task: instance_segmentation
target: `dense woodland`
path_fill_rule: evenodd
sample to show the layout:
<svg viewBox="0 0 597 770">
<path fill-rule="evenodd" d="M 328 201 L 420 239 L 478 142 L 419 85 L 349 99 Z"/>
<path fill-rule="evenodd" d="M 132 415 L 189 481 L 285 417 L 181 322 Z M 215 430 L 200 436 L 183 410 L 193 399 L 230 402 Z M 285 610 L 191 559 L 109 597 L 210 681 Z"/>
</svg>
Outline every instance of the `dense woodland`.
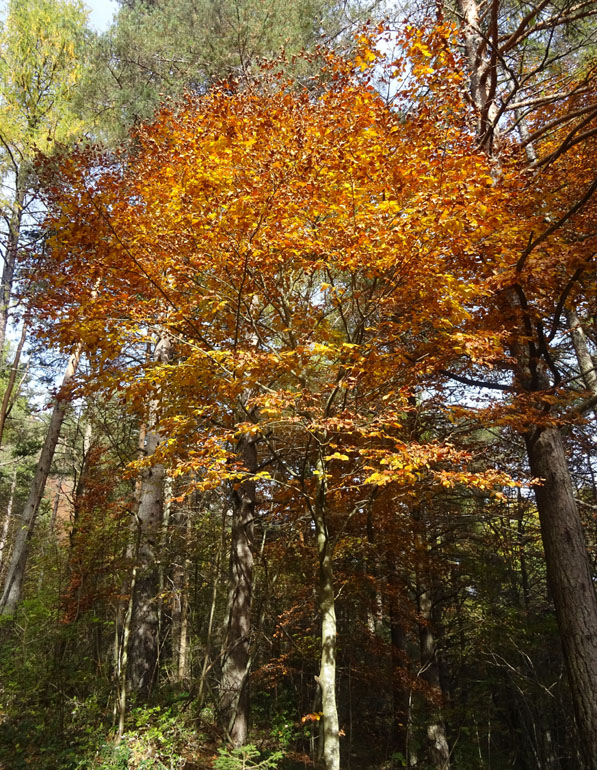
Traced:
<svg viewBox="0 0 597 770">
<path fill-rule="evenodd" d="M 98 35 L 77 0 L 9 0 L 0 32 L 1 281 L 0 294 L 0 763 L 2 770 L 319 768 L 323 770 L 597 770 L 597 432 L 596 150 L 597 138 L 597 3 L 592 0 L 473 0 L 410 4 L 320 0 L 122 0 L 110 29 Z"/>
</svg>

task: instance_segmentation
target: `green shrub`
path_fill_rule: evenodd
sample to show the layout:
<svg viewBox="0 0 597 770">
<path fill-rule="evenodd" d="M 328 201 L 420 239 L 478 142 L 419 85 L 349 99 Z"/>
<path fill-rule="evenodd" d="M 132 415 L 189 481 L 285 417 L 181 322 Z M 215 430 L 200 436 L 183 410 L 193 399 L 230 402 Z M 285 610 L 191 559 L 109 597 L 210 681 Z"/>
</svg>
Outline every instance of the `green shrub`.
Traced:
<svg viewBox="0 0 597 770">
<path fill-rule="evenodd" d="M 218 750 L 219 756 L 214 763 L 214 770 L 277 770 L 278 764 L 283 757 L 283 753 L 279 751 L 273 753 L 267 757 L 260 759 L 261 753 L 253 744 L 248 744 L 242 747 L 234 749 L 221 748 Z"/>
</svg>

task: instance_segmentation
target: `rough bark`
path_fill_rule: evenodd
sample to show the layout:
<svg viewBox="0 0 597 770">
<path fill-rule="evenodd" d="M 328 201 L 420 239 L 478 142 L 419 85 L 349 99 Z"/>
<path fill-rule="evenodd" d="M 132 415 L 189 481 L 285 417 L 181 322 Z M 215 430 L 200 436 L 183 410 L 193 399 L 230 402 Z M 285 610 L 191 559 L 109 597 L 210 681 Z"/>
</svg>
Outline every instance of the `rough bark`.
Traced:
<svg viewBox="0 0 597 770">
<path fill-rule="evenodd" d="M 20 517 L 20 525 L 17 529 L 11 561 L 4 581 L 3 592 L 0 602 L 0 615 L 13 614 L 21 597 L 23 580 L 27 561 L 29 544 L 38 511 L 68 405 L 69 405 L 68 388 L 76 372 L 81 352 L 81 346 L 79 343 L 70 358 L 50 420 L 43 447 L 38 461 L 29 495 Z"/>
<path fill-rule="evenodd" d="M 388 596 L 392 671 L 392 699 L 393 711 L 391 740 L 393 749 L 407 757 L 408 748 L 410 713 L 410 696 L 409 689 L 406 684 L 405 670 L 407 665 L 407 636 L 405 630 L 405 619 L 401 610 L 400 600 L 401 594 L 395 555 L 392 551 L 387 557 L 389 598 Z"/>
<path fill-rule="evenodd" d="M 582 523 L 574 495 L 574 489 L 563 442 L 561 429 L 556 426 L 535 425 L 529 428 L 524 437 L 532 476 L 541 480 L 534 488 L 542 535 L 548 583 L 556 614 L 577 726 L 580 748 L 587 770 L 597 770 L 597 600 L 589 556 L 587 551 Z M 516 361 L 516 381 L 519 388 L 527 392 L 546 392 L 550 386 L 546 367 L 529 344 L 514 342 L 511 348 Z"/>
<path fill-rule="evenodd" d="M 438 701 L 432 709 L 427 721 L 426 731 L 427 739 L 427 748 L 431 765 L 436 770 L 450 770 L 450 752 L 445 730 L 443 716 L 440 703 L 443 699 L 437 657 L 437 646 L 433 626 L 433 603 L 431 591 L 426 587 L 421 585 L 418 599 L 420 619 L 423 621 L 420 630 L 421 677 L 430 685 L 434 698 Z"/>
<path fill-rule="evenodd" d="M 159 462 L 144 470 L 142 474 L 137 520 L 136 574 L 128 653 L 128 679 L 130 689 L 143 699 L 148 699 L 155 679 L 159 652 L 159 547 L 164 507 L 164 497 L 165 469 Z M 161 440 L 156 426 L 158 403 L 154 399 L 150 405 L 149 426 L 146 437 L 145 450 L 146 456 L 151 457 L 155 452 Z M 154 360 L 164 363 L 169 360 L 171 345 L 169 338 L 165 335 L 158 340 L 154 353 Z"/>
<path fill-rule="evenodd" d="M 437 651 L 436 629 L 439 625 L 440 617 L 437 603 L 434 599 L 436 592 L 433 577 L 430 573 L 429 544 L 424 519 L 419 511 L 414 511 L 413 516 L 419 530 L 415 536 L 419 561 L 416 568 L 417 590 L 417 599 L 419 618 L 420 677 L 429 685 L 431 700 L 426 728 L 427 743 L 426 748 L 430 766 L 435 770 L 450 770 L 450 751 L 446 736 L 442 705 L 443 697 Z"/>
<path fill-rule="evenodd" d="M 574 493 L 560 432 L 556 427 L 532 429 L 525 437 L 532 475 L 543 481 L 534 488 L 540 519 L 549 588 L 553 598 L 564 654 L 577 724 L 585 756 L 586 767 L 590 770 L 597 770 L 597 600 L 582 525 L 574 498 Z"/>
<path fill-rule="evenodd" d="M 326 507 L 326 496 L 325 473 L 321 462 L 318 468 L 319 488 L 317 499 L 313 508 L 314 521 L 316 533 L 319 564 L 319 601 L 321 616 L 321 658 L 318 682 L 321 692 L 323 723 L 323 759 L 326 770 L 340 770 L 339 724 L 336 697 L 336 642 L 337 636 L 333 568 L 330 542 L 325 513 Z"/>
<path fill-rule="evenodd" d="M 250 477 L 237 485 L 232 494 L 232 522 L 227 627 L 224 641 L 222 659 L 222 672 L 219 695 L 219 706 L 231 743 L 237 748 L 246 742 L 249 723 L 249 699 L 248 682 L 250 663 L 251 608 L 253 587 L 253 523 L 255 514 L 256 488 L 254 480 Z M 255 442 L 247 437 L 242 437 L 239 443 L 238 451 L 247 472 L 253 475 L 257 470 L 257 452 Z"/>
</svg>

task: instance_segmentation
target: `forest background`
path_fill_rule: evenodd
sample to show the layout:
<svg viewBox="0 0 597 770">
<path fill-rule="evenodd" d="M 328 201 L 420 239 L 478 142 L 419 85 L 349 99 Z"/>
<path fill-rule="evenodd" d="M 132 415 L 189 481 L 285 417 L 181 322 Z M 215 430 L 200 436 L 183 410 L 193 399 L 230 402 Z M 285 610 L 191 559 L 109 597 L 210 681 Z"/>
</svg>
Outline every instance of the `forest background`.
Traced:
<svg viewBox="0 0 597 770">
<path fill-rule="evenodd" d="M 597 298 L 595 280 L 596 2 L 469 0 L 434 5 L 322 0 L 123 0 L 105 32 L 93 31 L 85 7 L 71 0 L 11 0 L 0 38 L 0 143 L 3 270 L 0 285 L 0 763 L 3 768 L 369 768 L 593 770 L 597 767 L 597 487 L 595 461 Z"/>
</svg>

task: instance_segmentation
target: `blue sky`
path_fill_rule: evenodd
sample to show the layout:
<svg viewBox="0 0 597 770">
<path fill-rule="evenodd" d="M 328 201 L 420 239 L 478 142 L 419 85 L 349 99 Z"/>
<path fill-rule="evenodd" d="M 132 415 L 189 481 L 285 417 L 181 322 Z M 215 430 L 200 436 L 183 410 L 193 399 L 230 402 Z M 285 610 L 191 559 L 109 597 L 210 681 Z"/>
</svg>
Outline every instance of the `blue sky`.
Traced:
<svg viewBox="0 0 597 770">
<path fill-rule="evenodd" d="M 104 31 L 109 25 L 113 15 L 118 7 L 115 0 L 84 0 L 85 4 L 90 10 L 90 24 L 98 31 Z"/>
<path fill-rule="evenodd" d="M 98 31 L 103 31 L 108 28 L 114 14 L 118 7 L 116 0 L 83 0 L 84 4 L 90 11 L 90 24 Z M 7 4 L 7 0 L 0 0 L 0 19 L 4 18 Z"/>
</svg>

